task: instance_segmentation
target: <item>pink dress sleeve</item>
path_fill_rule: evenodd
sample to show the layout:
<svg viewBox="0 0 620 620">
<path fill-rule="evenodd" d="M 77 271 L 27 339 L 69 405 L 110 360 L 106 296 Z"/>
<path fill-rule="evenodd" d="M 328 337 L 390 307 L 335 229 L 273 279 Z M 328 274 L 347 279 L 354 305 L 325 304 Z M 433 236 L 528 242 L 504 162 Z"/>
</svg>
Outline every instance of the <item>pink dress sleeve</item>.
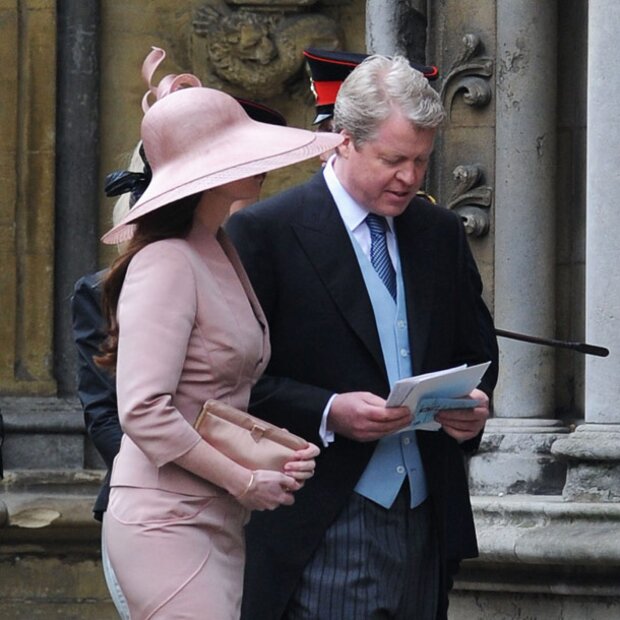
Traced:
<svg viewBox="0 0 620 620">
<path fill-rule="evenodd" d="M 174 405 L 174 396 L 184 367 L 189 339 L 195 322 L 197 302 L 195 278 L 191 265 L 179 249 L 164 241 L 152 243 L 136 254 L 130 263 L 121 293 L 118 308 L 118 319 L 120 328 L 117 367 L 117 388 L 120 420 L 123 430 L 144 453 L 153 464 L 159 467 L 178 458 L 200 441 L 200 437 Z"/>
</svg>

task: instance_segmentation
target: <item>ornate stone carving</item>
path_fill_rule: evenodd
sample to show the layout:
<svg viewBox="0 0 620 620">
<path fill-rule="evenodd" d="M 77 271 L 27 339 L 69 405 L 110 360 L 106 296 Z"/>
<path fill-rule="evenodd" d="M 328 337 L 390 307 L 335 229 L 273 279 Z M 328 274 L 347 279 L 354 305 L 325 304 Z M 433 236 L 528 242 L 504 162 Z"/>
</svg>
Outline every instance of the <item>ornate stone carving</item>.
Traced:
<svg viewBox="0 0 620 620">
<path fill-rule="evenodd" d="M 447 204 L 448 208 L 455 211 L 462 219 L 467 234 L 477 237 L 487 235 L 489 228 L 489 211 L 492 201 L 492 188 L 484 184 L 484 173 L 482 167 L 477 165 L 458 165 L 453 172 L 453 177 L 455 181 L 455 186 Z"/>
<path fill-rule="evenodd" d="M 318 0 L 227 0 L 229 5 L 238 5 L 242 7 L 250 7 L 265 11 L 278 10 L 283 8 L 289 10 L 297 10 L 303 7 L 315 5 Z"/>
<path fill-rule="evenodd" d="M 479 37 L 473 34 L 467 34 L 462 38 L 463 48 L 460 54 L 454 62 L 442 84 L 441 93 L 442 102 L 450 115 L 453 102 L 457 94 L 463 93 L 463 99 L 467 105 L 474 107 L 483 107 L 490 102 L 492 95 L 490 83 L 494 67 L 492 58 L 477 56 L 481 43 Z"/>
<path fill-rule="evenodd" d="M 259 99 L 268 99 L 282 93 L 286 85 L 303 67 L 303 48 L 310 47 L 336 48 L 341 46 L 340 29 L 334 20 L 317 13 L 298 13 L 290 7 L 300 2 L 286 2 L 287 8 L 270 6 L 257 7 L 252 2 L 252 10 L 245 9 L 234 10 L 224 0 L 209 0 L 196 10 L 193 23 L 196 46 L 194 56 L 195 69 L 206 85 L 221 88 L 236 95 L 244 95 Z"/>
</svg>

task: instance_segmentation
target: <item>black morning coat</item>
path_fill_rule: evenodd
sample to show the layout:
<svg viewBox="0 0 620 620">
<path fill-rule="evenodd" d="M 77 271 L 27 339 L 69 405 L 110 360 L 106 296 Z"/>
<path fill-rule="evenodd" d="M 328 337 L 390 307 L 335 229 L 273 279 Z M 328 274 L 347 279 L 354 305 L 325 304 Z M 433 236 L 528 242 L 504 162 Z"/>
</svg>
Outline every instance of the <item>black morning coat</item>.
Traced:
<svg viewBox="0 0 620 620">
<path fill-rule="evenodd" d="M 266 373 L 253 390 L 250 410 L 254 414 L 298 434 L 321 446 L 318 431 L 324 407 L 333 393 L 368 391 L 385 398 L 390 390 L 371 304 L 348 234 L 320 171 L 308 182 L 234 214 L 226 227 L 236 246 L 267 317 L 271 333 L 272 357 Z M 497 379 L 497 344 L 491 317 L 481 297 L 482 284 L 459 216 L 418 197 L 394 220 L 406 293 L 410 346 L 415 375 L 467 363 L 494 362 L 479 386 L 490 396 Z M 326 530 L 344 506 L 372 454 L 375 442 L 363 443 L 337 436 L 335 442 L 321 451 L 314 475 L 295 496 L 295 505 L 253 514 L 246 531 L 247 553 L 242 620 L 280 619 L 303 569 Z M 446 618 L 450 571 L 460 559 L 477 556 L 477 547 L 464 464 L 464 453 L 478 447 L 480 437 L 460 445 L 443 431 L 417 433 L 439 536 L 442 572 L 438 618 Z"/>
<path fill-rule="evenodd" d="M 77 349 L 78 356 L 77 371 L 77 392 L 83 408 L 85 424 L 89 435 L 108 468 L 105 480 L 96 499 L 93 511 L 96 519 L 101 520 L 103 513 L 107 508 L 109 495 L 109 479 L 113 461 L 120 447 L 122 432 L 118 416 L 115 377 L 95 364 L 93 357 L 100 353 L 99 348 L 105 337 L 105 325 L 101 308 L 101 284 L 105 270 L 82 277 L 76 282 L 71 302 L 73 336 Z"/>
</svg>

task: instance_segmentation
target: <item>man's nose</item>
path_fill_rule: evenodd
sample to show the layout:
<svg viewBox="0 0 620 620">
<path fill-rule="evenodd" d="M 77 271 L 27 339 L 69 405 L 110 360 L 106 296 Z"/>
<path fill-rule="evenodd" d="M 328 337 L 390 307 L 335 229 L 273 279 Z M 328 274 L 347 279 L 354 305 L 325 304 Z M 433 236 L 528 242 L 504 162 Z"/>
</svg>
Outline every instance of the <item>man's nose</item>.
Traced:
<svg viewBox="0 0 620 620">
<path fill-rule="evenodd" d="M 419 178 L 420 172 L 418 168 L 414 162 L 407 162 L 402 165 L 398 169 L 396 174 L 396 178 L 400 181 L 408 185 L 413 185 L 417 182 Z"/>
</svg>

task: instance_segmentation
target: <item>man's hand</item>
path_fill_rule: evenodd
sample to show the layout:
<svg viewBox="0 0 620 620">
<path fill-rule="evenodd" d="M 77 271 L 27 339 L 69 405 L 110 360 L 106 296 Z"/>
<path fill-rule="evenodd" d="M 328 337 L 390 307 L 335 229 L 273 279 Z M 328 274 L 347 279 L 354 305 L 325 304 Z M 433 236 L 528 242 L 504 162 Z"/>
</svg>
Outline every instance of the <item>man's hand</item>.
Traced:
<svg viewBox="0 0 620 620">
<path fill-rule="evenodd" d="M 385 400 L 369 392 L 352 392 L 337 395 L 332 402 L 327 421 L 327 429 L 348 438 L 363 442 L 376 440 L 405 427 L 411 422 L 411 413 L 407 407 L 385 407 Z"/>
<path fill-rule="evenodd" d="M 444 431 L 455 439 L 460 443 L 473 438 L 477 436 L 484 427 L 489 415 L 489 400 L 487 395 L 480 390 L 476 389 L 469 394 L 469 398 L 479 401 L 483 403 L 472 409 L 441 410 L 435 417 L 435 420 L 442 425 Z"/>
</svg>

